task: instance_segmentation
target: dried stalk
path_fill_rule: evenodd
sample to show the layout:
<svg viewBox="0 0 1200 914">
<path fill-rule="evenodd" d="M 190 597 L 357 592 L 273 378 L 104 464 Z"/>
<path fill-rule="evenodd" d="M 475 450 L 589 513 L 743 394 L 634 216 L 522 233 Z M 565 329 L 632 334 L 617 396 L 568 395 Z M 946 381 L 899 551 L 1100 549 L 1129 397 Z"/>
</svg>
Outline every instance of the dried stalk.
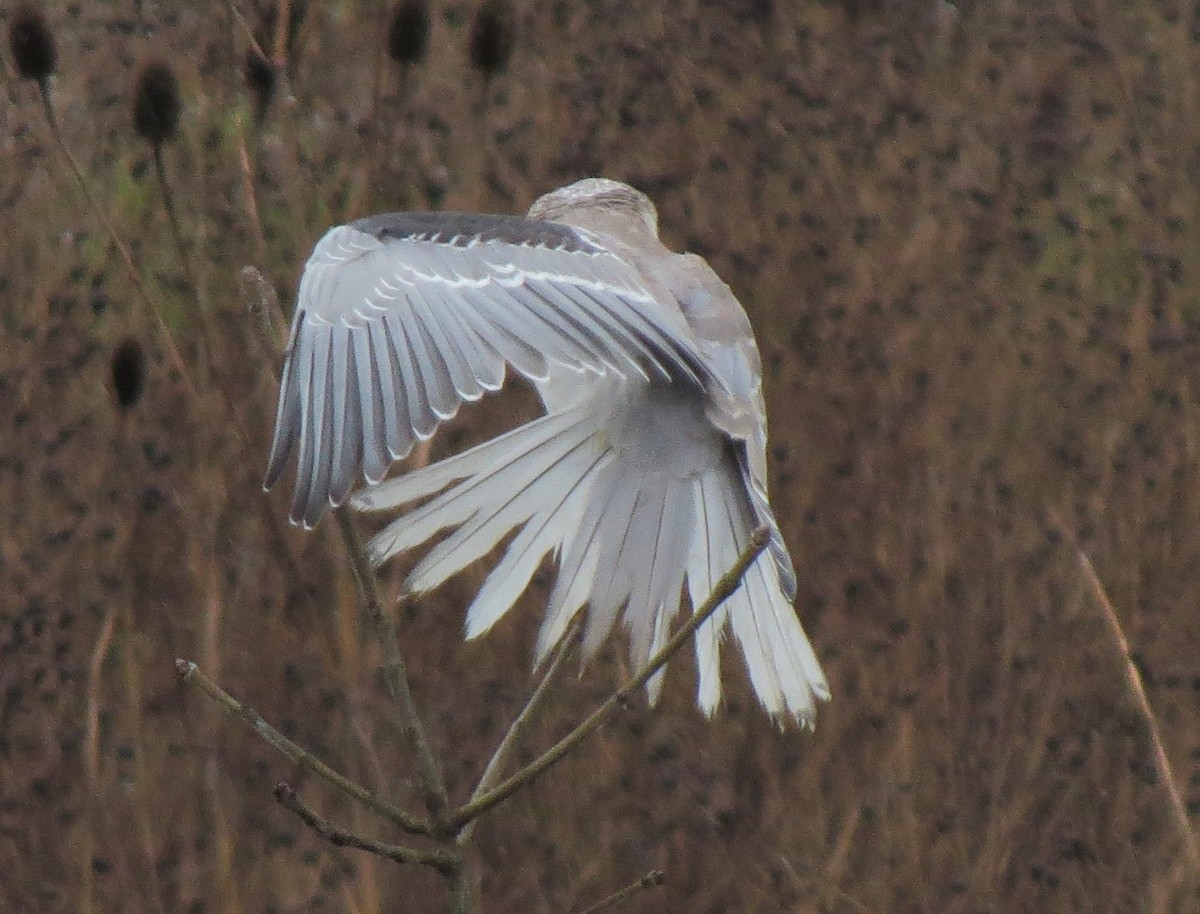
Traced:
<svg viewBox="0 0 1200 914">
<path fill-rule="evenodd" d="M 227 713 L 246 722 L 257 735 L 302 768 L 312 772 L 374 812 L 410 834 L 429 835 L 434 831 L 430 824 L 381 799 L 374 794 L 334 770 L 319 758 L 290 740 L 267 722 L 251 707 L 234 698 L 201 672 L 194 662 L 178 658 L 176 662 L 177 673 L 182 681 L 197 688 L 214 701 Z"/>
<path fill-rule="evenodd" d="M 334 825 L 319 815 L 302 801 L 290 785 L 282 782 L 275 787 L 275 796 L 280 805 L 296 814 L 304 823 L 324 839 L 337 846 L 364 850 L 402 864 L 418 864 L 430 867 L 447 876 L 452 875 L 458 868 L 459 864 L 457 856 L 449 852 L 437 850 L 423 850 L 382 842 L 353 833 Z"/>
<path fill-rule="evenodd" d="M 655 869 L 650 871 L 630 884 L 583 910 L 580 914 L 599 914 L 604 911 L 610 910 L 631 899 L 645 890 L 663 885 L 665 881 L 665 876 L 662 870 Z"/>
<path fill-rule="evenodd" d="M 1133 659 L 1131 651 L 1116 611 L 1088 555 L 1065 525 L 1052 515 L 1051 522 L 1074 549 L 1086 582 L 1102 612 L 1105 622 L 1122 662 L 1124 679 L 1149 734 L 1154 762 L 1159 781 L 1166 789 L 1172 817 L 1183 841 L 1194 876 L 1200 875 L 1200 843 L 1191 825 L 1183 797 L 1165 749 L 1157 719 L 1149 703 L 1141 676 Z"/>
</svg>

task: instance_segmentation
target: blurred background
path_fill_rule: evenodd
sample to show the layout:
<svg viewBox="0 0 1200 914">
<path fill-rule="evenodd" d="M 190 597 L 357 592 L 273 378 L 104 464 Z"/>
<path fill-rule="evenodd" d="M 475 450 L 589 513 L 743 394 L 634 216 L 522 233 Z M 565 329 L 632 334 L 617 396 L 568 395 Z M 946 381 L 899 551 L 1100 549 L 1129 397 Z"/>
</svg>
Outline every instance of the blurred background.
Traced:
<svg viewBox="0 0 1200 914">
<path fill-rule="evenodd" d="M 5 46 L 0 124 L 0 911 L 407 912 L 441 908 L 438 877 L 323 843 L 271 797 L 285 777 L 332 820 L 394 841 L 398 837 L 295 768 L 174 678 L 174 658 L 188 657 L 294 738 L 372 788 L 414 804 L 413 763 L 394 730 L 371 628 L 362 617 L 334 524 L 306 533 L 286 526 L 287 493 L 260 491 L 275 397 L 269 352 L 237 286 L 242 266 L 262 269 L 289 311 L 303 258 L 330 224 L 404 207 L 522 212 L 539 194 L 583 175 L 631 181 L 655 199 L 667 243 L 706 256 L 744 302 L 759 336 L 771 422 L 772 496 L 800 576 L 799 612 L 823 659 L 835 695 L 812 732 L 778 731 L 753 702 L 737 657 L 728 657 L 726 705 L 711 723 L 694 709 L 691 658 L 674 661 L 658 709 L 639 701 L 543 780 L 481 823 L 478 839 L 485 911 L 576 911 L 656 866 L 668 880 L 624 910 L 699 912 L 1166 912 L 1200 910 L 1197 882 L 1116 648 L 1079 558 L 1086 554 L 1124 625 L 1193 826 L 1200 811 L 1200 365 L 1200 9 L 1187 2 L 858 0 L 484 1 L 289 3 L 285 28 L 273 5 L 73 0 L 41 9 L 58 54 L 33 80 Z M 463 799 L 531 685 L 532 642 L 546 581 L 485 640 L 462 644 L 463 611 L 487 563 L 400 614 L 415 692 L 456 798 Z M 575 666 L 517 754 L 527 760 L 622 681 L 625 649 L 614 642 L 578 676 Z M 474 407 L 435 440 L 434 459 L 526 413 L 520 391 Z M 40 74 L 62 135 L 128 260 L 78 188 L 42 104 Z M 24 11 L 3 9 L 6 33 Z"/>
</svg>

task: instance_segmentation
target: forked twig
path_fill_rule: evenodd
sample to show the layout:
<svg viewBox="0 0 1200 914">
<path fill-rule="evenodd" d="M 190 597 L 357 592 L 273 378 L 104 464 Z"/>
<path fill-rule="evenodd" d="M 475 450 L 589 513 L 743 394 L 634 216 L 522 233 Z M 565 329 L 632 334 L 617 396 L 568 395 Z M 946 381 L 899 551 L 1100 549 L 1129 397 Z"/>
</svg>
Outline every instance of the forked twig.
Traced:
<svg viewBox="0 0 1200 914">
<path fill-rule="evenodd" d="M 177 673 L 182 681 L 197 688 L 213 700 L 227 713 L 246 722 L 257 735 L 302 768 L 310 771 L 323 779 L 367 808 L 411 834 L 428 835 L 434 832 L 430 824 L 381 799 L 360 785 L 335 771 L 319 758 L 293 742 L 273 727 L 252 708 L 234 698 L 201 672 L 195 663 L 179 658 L 176 662 Z"/>
<path fill-rule="evenodd" d="M 502 770 L 513 748 L 531 720 L 534 712 L 548 692 L 550 683 L 554 680 L 571 651 L 575 637 L 581 625 L 581 615 L 576 615 L 563 635 L 551 661 L 538 684 L 496 748 L 471 796 L 471 800 L 475 800 L 488 792 L 499 782 Z M 460 847 L 468 844 L 473 833 L 476 820 L 471 820 L 459 831 L 458 842 Z"/>
<path fill-rule="evenodd" d="M 281 782 L 275 786 L 274 794 L 278 803 L 295 814 L 309 827 L 322 837 L 337 846 L 354 848 L 370 852 L 402 864 L 416 864 L 428 866 L 447 876 L 453 875 L 459 867 L 458 857 L 450 852 L 438 850 L 422 850 L 383 842 L 353 833 L 334 825 L 318 814 L 300 799 L 295 790 L 288 783 Z"/>
<path fill-rule="evenodd" d="M 440 822 L 449 805 L 440 762 L 429 741 L 416 707 L 409 683 L 406 665 L 399 648 L 394 614 L 386 610 L 379 588 L 378 580 L 360 537 L 345 509 L 339 507 L 332 512 L 352 566 L 362 605 L 377 628 L 385 655 L 384 675 L 390 692 L 399 707 L 400 725 L 416 751 L 424 785 L 426 806 L 434 819 Z M 270 301 L 267 291 L 272 287 L 264 281 L 243 286 L 243 291 L 256 291 L 260 297 L 257 308 L 260 314 L 279 314 L 279 300 Z M 283 342 L 277 331 L 282 321 L 259 320 L 257 329 L 268 336 L 267 345 L 273 351 L 280 351 Z M 278 381 L 279 365 L 273 360 L 270 367 Z"/>
<path fill-rule="evenodd" d="M 710 595 L 691 617 L 647 664 L 574 729 L 537 759 L 493 789 L 461 806 L 451 814 L 447 823 L 448 828 L 455 831 L 500 803 L 545 772 L 600 727 L 672 657 L 695 632 L 739 587 L 746 572 L 769 543 L 770 530 L 761 526 L 754 533 L 747 548 L 732 568 L 718 581 Z"/>
</svg>

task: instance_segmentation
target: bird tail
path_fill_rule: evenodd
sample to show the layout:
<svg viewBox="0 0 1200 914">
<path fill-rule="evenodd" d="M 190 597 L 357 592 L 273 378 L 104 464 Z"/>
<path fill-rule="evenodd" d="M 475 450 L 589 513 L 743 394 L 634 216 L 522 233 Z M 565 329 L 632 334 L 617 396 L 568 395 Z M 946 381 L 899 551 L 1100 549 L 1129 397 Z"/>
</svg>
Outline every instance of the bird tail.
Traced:
<svg viewBox="0 0 1200 914">
<path fill-rule="evenodd" d="M 816 701 L 830 698 L 830 691 L 819 662 L 795 612 L 787 577 L 779 562 L 765 554 L 750 566 L 739 588 L 697 632 L 698 701 L 703 711 L 711 716 L 720 701 L 720 641 L 727 624 L 740 648 L 753 688 L 764 708 L 776 718 L 790 716 L 809 726 L 814 721 Z M 749 545 L 753 530 L 761 523 L 733 464 L 728 463 L 699 477 L 694 484 L 694 534 L 687 561 L 689 597 L 693 606 L 698 606 Z M 772 539 L 781 541 L 777 528 L 772 530 Z"/>
<path fill-rule="evenodd" d="M 484 633 L 504 615 L 527 586 L 548 552 L 560 552 L 578 525 L 598 476 L 612 461 L 612 454 L 602 442 L 594 409 L 575 409 L 549 414 L 462 453 L 358 493 L 351 504 L 362 510 L 394 509 L 433 495 L 424 505 L 397 518 L 370 541 L 367 552 L 376 565 L 426 542 L 445 529 L 456 528 L 430 551 L 412 570 L 405 587 L 412 592 L 427 592 L 490 551 L 516 527 L 522 528 L 486 581 L 467 612 L 466 634 L 470 639 Z"/>
<path fill-rule="evenodd" d="M 414 567 L 406 586 L 412 592 L 428 591 L 491 550 L 516 528 L 521 528 L 467 610 L 466 634 L 469 639 L 488 631 L 514 604 L 548 553 L 558 558 L 559 570 L 537 642 L 537 660 L 541 663 L 585 604 L 589 608 L 583 639 L 584 656 L 592 655 L 623 613 L 634 667 L 639 669 L 665 644 L 680 605 L 685 578 L 692 606 L 699 606 L 747 546 L 758 521 L 733 454 L 687 473 L 648 470 L 611 444 L 593 404 L 549 414 L 453 457 L 361 492 L 352 503 L 363 510 L 397 508 L 427 497 L 425 503 L 388 525 L 368 545 L 375 564 L 423 544 L 443 530 L 455 528 Z M 740 588 L 695 635 L 700 707 L 712 715 L 720 701 L 720 644 L 727 626 L 741 648 L 754 690 L 769 713 L 811 722 L 817 698 L 828 698 L 828 689 L 814 653 L 795 614 L 777 563 L 765 556 L 754 563 Z M 647 684 L 651 701 L 661 688 L 661 671 Z"/>
</svg>

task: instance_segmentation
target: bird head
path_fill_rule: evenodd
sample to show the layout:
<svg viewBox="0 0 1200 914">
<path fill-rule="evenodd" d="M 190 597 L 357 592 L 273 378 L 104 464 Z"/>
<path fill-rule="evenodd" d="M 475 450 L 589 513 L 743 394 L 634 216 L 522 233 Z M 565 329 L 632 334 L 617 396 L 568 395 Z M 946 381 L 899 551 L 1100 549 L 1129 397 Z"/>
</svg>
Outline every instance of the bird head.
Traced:
<svg viewBox="0 0 1200 914">
<path fill-rule="evenodd" d="M 604 178 L 587 178 L 550 192 L 537 199 L 528 211 L 528 218 L 586 227 L 608 221 L 614 217 L 633 220 L 636 225 L 639 221 L 654 238 L 658 235 L 657 211 L 651 200 L 643 193 L 624 183 Z"/>
</svg>

